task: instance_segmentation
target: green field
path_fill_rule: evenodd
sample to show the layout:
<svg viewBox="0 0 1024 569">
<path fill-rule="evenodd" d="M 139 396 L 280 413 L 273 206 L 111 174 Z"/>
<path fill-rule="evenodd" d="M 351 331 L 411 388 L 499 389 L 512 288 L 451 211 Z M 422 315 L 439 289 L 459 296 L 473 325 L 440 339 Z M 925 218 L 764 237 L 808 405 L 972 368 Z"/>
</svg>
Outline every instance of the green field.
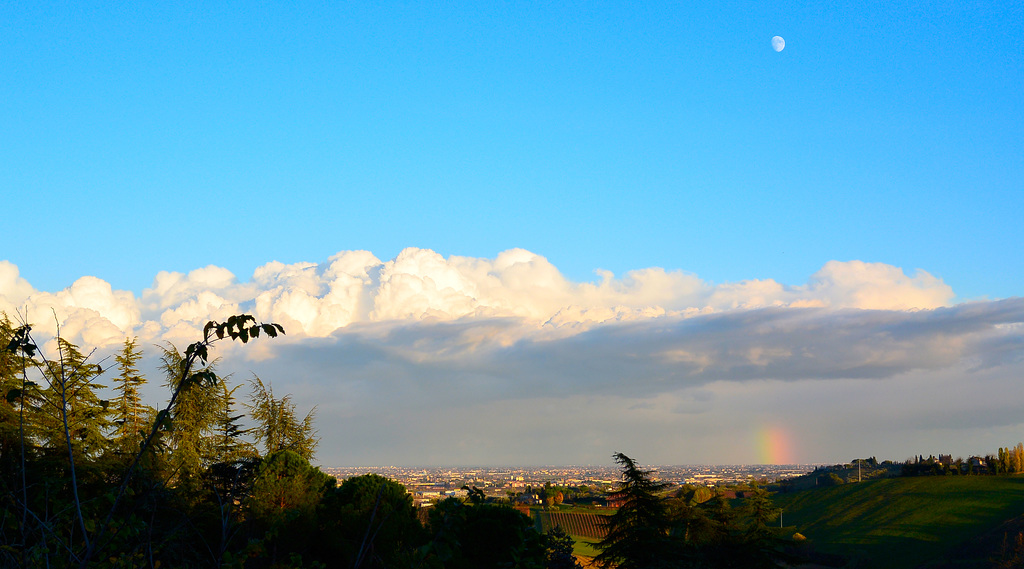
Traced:
<svg viewBox="0 0 1024 569">
<path fill-rule="evenodd" d="M 993 533 L 1004 522 L 1024 515 L 1024 477 L 988 476 L 946 476 L 881 479 L 773 496 L 777 506 L 783 507 L 783 524 L 807 537 L 814 550 L 869 562 L 871 567 L 883 567 L 956 566 L 957 557 L 963 557 L 964 546 L 986 536 L 991 543 Z M 972 566 L 965 561 L 961 566 Z"/>
<path fill-rule="evenodd" d="M 594 543 L 585 538 L 576 538 L 574 545 L 573 552 L 576 555 L 592 558 L 597 556 L 601 552 L 594 544 Z"/>
</svg>

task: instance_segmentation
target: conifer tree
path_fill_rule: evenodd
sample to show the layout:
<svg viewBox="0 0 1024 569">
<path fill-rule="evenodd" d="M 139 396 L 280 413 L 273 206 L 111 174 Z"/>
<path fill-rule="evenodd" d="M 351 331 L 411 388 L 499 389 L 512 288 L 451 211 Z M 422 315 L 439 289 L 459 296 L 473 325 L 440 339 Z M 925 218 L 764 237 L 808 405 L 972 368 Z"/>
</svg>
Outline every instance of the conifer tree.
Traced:
<svg viewBox="0 0 1024 569">
<path fill-rule="evenodd" d="M 767 490 L 754 483 L 750 495 L 745 498 L 743 510 L 748 518 L 748 525 L 742 537 L 742 549 L 746 555 L 744 566 L 752 568 L 757 567 L 774 568 L 780 566 L 782 543 L 779 535 L 781 530 L 772 522 L 778 519 L 780 512 L 774 505 Z"/>
<path fill-rule="evenodd" d="M 561 526 L 556 525 L 545 537 L 547 547 L 545 569 L 581 569 L 581 567 L 573 555 L 573 548 L 574 542 L 573 538 L 562 529 Z"/>
<path fill-rule="evenodd" d="M 22 432 L 21 425 L 24 381 L 22 376 L 23 364 L 27 367 L 28 363 L 23 361 L 24 355 L 17 353 L 13 344 L 15 328 L 5 314 L 0 319 L 0 458 L 3 462 L 2 470 L 5 474 L 14 469 L 14 461 L 18 457 L 22 440 Z"/>
<path fill-rule="evenodd" d="M 96 458 L 109 447 L 105 433 L 110 430 L 109 401 L 99 399 L 97 391 L 106 387 L 95 382 L 102 370 L 99 366 L 87 362 L 87 356 L 83 355 L 76 346 L 60 336 L 56 340 L 59 358 L 45 362 L 42 371 L 48 385 L 41 393 L 41 407 L 38 416 L 38 431 L 42 447 L 63 454 L 70 445 L 74 458 Z"/>
<path fill-rule="evenodd" d="M 243 418 L 245 414 L 236 414 L 236 404 L 234 394 L 241 386 L 229 387 L 227 380 L 222 378 L 217 387 L 217 396 L 213 430 L 211 435 L 212 457 L 215 462 L 232 462 L 245 458 L 249 458 L 255 455 L 251 445 L 241 438 L 249 431 L 241 426 L 239 420 Z"/>
<path fill-rule="evenodd" d="M 615 567 L 619 569 L 652 569 L 666 566 L 672 557 L 669 536 L 670 522 L 665 503 L 658 495 L 668 485 L 651 479 L 651 471 L 639 468 L 635 461 L 622 453 L 612 455 L 622 469 L 622 478 L 619 488 L 610 496 L 612 501 L 619 504 L 616 513 L 610 516 L 606 522 L 608 533 L 596 546 L 602 551 L 594 560 L 602 568 Z"/>
<path fill-rule="evenodd" d="M 168 378 L 167 386 L 174 390 L 182 387 L 171 413 L 168 440 L 171 448 L 170 461 L 172 483 L 176 485 L 192 485 L 198 483 L 198 478 L 213 459 L 213 451 L 209 437 L 215 429 L 218 397 L 216 391 L 193 383 L 181 384 L 182 378 L 180 371 L 184 357 L 174 346 L 162 348 L 162 367 Z M 215 373 L 213 362 L 195 372 L 198 373 Z"/>
<path fill-rule="evenodd" d="M 319 442 L 313 424 L 315 407 L 300 421 L 297 417 L 294 404 L 291 400 L 291 395 L 286 395 L 280 399 L 275 398 L 271 386 L 266 385 L 256 376 L 250 383 L 252 387 L 251 404 L 247 406 L 257 424 L 254 430 L 256 437 L 263 445 L 267 455 L 283 450 L 294 451 L 307 460 L 311 459 Z"/>
<path fill-rule="evenodd" d="M 137 452 L 148 428 L 151 424 L 155 413 L 152 408 L 143 404 L 139 391 L 146 381 L 138 369 L 138 363 L 143 354 L 137 345 L 137 338 L 126 338 L 121 350 L 115 359 L 120 374 L 113 380 L 118 396 L 114 402 L 113 417 L 114 430 L 112 434 L 115 450 L 122 455 L 131 455 Z"/>
</svg>

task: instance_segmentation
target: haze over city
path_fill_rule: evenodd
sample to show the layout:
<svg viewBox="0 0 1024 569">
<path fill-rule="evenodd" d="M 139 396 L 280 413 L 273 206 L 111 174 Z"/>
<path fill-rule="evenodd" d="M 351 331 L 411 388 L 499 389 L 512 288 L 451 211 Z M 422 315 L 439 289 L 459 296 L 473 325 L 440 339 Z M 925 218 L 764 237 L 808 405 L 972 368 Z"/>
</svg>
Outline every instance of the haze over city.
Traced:
<svg viewBox="0 0 1024 569">
<path fill-rule="evenodd" d="M 9 3 L 0 9 L 0 169 L 6 238 L 0 250 L 0 312 L 32 322 L 41 339 L 60 332 L 101 360 L 134 335 L 146 351 L 147 400 L 156 405 L 164 397 L 155 346 L 194 342 L 207 321 L 243 312 L 286 328 L 285 338 L 215 346 L 219 369 L 239 384 L 256 374 L 304 412 L 316 406 L 321 442 L 314 462 L 326 465 L 607 465 L 618 450 L 646 464 L 786 464 L 984 453 L 1020 441 L 1024 410 L 1019 381 L 1024 377 L 1024 136 L 1024 11 L 1019 2 L 907 6 L 879 3 L 695 6 L 657 3 L 548 4 L 138 5 L 78 7 Z"/>
</svg>

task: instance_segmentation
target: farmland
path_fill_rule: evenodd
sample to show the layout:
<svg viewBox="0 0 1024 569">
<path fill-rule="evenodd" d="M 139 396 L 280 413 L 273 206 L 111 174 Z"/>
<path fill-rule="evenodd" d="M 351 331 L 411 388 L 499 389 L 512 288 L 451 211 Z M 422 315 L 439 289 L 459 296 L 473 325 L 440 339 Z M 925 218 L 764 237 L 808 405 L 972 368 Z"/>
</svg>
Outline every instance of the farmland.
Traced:
<svg viewBox="0 0 1024 569">
<path fill-rule="evenodd" d="M 999 526 L 1024 514 L 1024 477 L 986 476 L 947 476 L 881 479 L 774 496 L 776 504 L 782 508 L 785 526 L 803 534 L 816 551 L 871 563 L 872 567 L 940 567 L 962 557 L 960 566 L 971 567 L 970 558 L 979 556 L 983 559 L 997 551 L 1005 530 L 1012 533 L 1019 530 Z M 971 550 L 972 544 L 986 543 L 987 551 Z"/>
<path fill-rule="evenodd" d="M 555 527 L 559 526 L 570 535 L 577 539 L 581 538 L 589 540 L 600 540 L 606 535 L 607 531 L 603 523 L 604 515 L 587 512 L 565 511 L 554 511 L 550 512 L 538 512 L 537 517 L 541 531 L 546 532 Z"/>
</svg>

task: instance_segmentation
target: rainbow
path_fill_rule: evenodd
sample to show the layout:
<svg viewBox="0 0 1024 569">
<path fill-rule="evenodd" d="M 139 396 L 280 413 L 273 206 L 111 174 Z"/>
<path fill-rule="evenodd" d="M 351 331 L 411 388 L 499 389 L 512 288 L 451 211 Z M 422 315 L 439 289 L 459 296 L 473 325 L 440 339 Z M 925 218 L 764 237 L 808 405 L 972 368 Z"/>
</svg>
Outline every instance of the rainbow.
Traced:
<svg viewBox="0 0 1024 569">
<path fill-rule="evenodd" d="M 788 432 L 782 427 L 776 425 L 772 426 L 763 426 L 756 434 L 756 443 L 758 458 L 761 464 L 790 464 L 794 462 L 792 443 L 792 439 Z"/>
</svg>

